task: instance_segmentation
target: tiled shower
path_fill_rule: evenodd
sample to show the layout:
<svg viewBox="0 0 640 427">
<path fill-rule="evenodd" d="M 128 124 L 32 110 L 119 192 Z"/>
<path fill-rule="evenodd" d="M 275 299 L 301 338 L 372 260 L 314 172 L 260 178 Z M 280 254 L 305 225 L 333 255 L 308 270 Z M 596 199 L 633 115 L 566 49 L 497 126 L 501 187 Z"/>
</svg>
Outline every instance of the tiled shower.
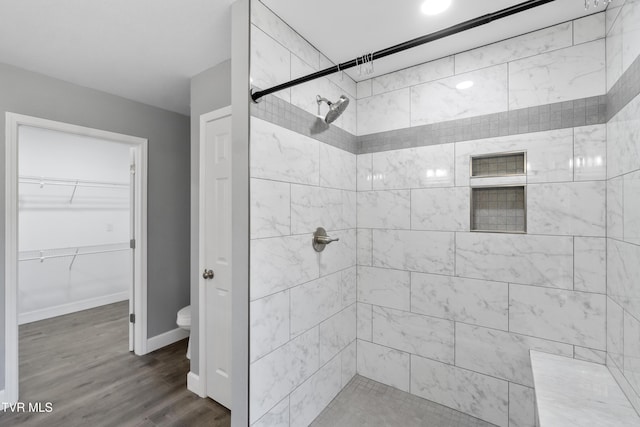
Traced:
<svg viewBox="0 0 640 427">
<path fill-rule="evenodd" d="M 251 183 L 250 424 L 258 426 L 307 426 L 357 374 L 501 426 L 534 426 L 534 395 L 528 350 L 533 349 L 607 365 L 636 409 L 640 409 L 640 107 L 640 0 L 612 2 L 607 11 L 357 83 L 342 72 L 274 94 L 251 107 Z M 330 61 L 260 2 L 252 1 L 252 84 L 263 89 L 331 65 Z M 523 157 L 523 167 L 504 174 L 483 173 L 472 177 L 471 159 L 506 154 Z M 318 94 L 334 100 L 345 93 L 353 102 L 330 127 L 316 119 Z M 339 239 L 319 254 L 312 249 L 311 235 L 318 226 Z M 476 83 L 468 92 L 455 88 L 464 79 Z"/>
</svg>

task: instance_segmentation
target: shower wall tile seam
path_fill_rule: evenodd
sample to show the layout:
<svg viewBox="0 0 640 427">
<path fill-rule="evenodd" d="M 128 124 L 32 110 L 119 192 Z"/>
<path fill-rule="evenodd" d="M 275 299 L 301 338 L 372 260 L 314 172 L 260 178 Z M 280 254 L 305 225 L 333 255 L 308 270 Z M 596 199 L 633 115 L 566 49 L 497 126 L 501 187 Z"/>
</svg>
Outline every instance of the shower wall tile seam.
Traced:
<svg viewBox="0 0 640 427">
<path fill-rule="evenodd" d="M 607 295 L 607 298 L 610 299 L 623 309 L 625 313 L 626 314 L 636 321 L 636 322 L 640 323 L 640 318 L 639 318 L 633 313 L 629 312 L 626 308 L 621 306 L 621 305 L 616 298 L 619 298 L 616 296 Z"/>
<path fill-rule="evenodd" d="M 607 240 L 608 239 L 621 243 L 624 243 L 628 245 L 631 245 L 636 247 L 640 247 L 640 243 L 638 243 L 627 241 L 626 240 L 615 237 L 607 236 Z"/>
<path fill-rule="evenodd" d="M 493 375 L 481 372 L 462 366 L 452 363 L 444 362 L 440 360 L 434 358 L 421 355 L 402 350 L 386 345 L 360 338 L 356 338 L 356 341 L 364 341 L 375 345 L 381 347 L 398 352 L 403 353 L 407 355 L 417 357 L 453 367 L 465 371 L 474 373 L 478 375 L 495 379 L 503 382 L 512 383 L 523 387 L 532 388 L 530 385 L 522 384 L 512 380 L 507 379 Z M 358 374 L 366 377 L 367 378 L 364 374 Z"/>
<path fill-rule="evenodd" d="M 573 289 L 560 288 L 556 287 L 509 281 L 492 279 L 488 279 L 462 275 L 460 274 L 449 274 L 434 272 L 427 272 L 415 270 L 410 270 L 385 266 L 368 265 L 356 264 L 357 267 L 371 268 L 388 270 L 398 272 L 403 272 L 421 274 L 445 277 L 450 277 L 466 279 L 489 281 L 497 283 L 523 286 L 527 286 L 570 291 L 574 291 Z M 592 292 L 581 290 L 574 290 L 577 292 L 589 294 L 594 294 L 601 295 L 604 293 L 598 292 Z M 564 235 L 562 236 L 551 236 L 554 237 L 563 237 L 561 238 L 575 237 L 572 235 Z M 517 234 L 520 236 L 529 236 L 525 234 Z M 604 237 L 594 237 L 600 239 L 604 239 Z M 485 234 L 498 234 L 496 233 L 482 233 Z M 579 238 L 584 236 L 575 236 Z M 391 231 L 399 231 L 397 230 L 388 230 Z M 400 230 L 404 232 L 408 230 Z M 413 230 L 416 231 L 423 231 L 421 230 Z M 589 238 L 593 237 L 587 236 Z"/>
<path fill-rule="evenodd" d="M 297 387 L 293 388 L 289 394 L 284 398 L 277 403 L 264 414 L 263 417 L 269 413 L 272 409 L 276 407 L 285 399 L 290 399 L 291 395 L 292 395 L 299 389 L 309 381 L 319 372 L 324 368 L 335 360 L 335 358 L 342 358 L 342 351 L 343 351 L 352 344 L 358 340 L 356 338 L 348 344 L 341 350 L 339 351 L 325 363 L 319 365 L 318 369 L 311 375 L 305 380 L 300 383 Z M 262 417 L 255 422 L 256 424 Z"/>
<path fill-rule="evenodd" d="M 531 233 L 514 233 L 508 232 L 494 233 L 490 231 L 479 231 L 445 230 L 424 229 L 380 228 L 371 228 L 371 230 L 390 231 L 411 231 L 418 232 L 441 233 L 458 233 L 481 234 L 493 234 L 508 235 L 525 236 L 548 237 L 566 238 L 569 237 L 604 239 L 607 238 L 603 235 L 571 234 L 543 234 L 539 233 L 535 234 Z M 421 273 L 421 271 L 415 270 L 406 270 L 390 268 L 385 266 L 380 268 L 385 268 L 394 270 L 409 271 L 417 273 Z M 614 240 L 636 246 L 640 246 L 639 244 L 616 239 L 612 239 Z M 438 273 L 425 273 L 428 274 L 440 274 Z M 455 277 L 464 277 L 456 275 Z M 446 276 L 452 276 L 450 275 L 443 274 Z M 301 234 L 297 234 L 297 236 L 301 236 Z M 261 239 L 269 239 L 269 237 Z M 332 230 L 335 231 L 342 231 L 340 230 Z"/>
<path fill-rule="evenodd" d="M 502 329 L 475 323 L 471 323 L 467 321 L 455 320 L 448 318 L 440 317 L 433 315 L 428 315 L 418 312 L 410 311 L 382 306 L 377 304 L 366 302 L 357 301 L 358 304 L 363 304 L 384 309 L 389 309 L 400 312 L 413 315 L 442 320 L 446 320 L 455 323 L 499 332 L 506 333 L 529 338 L 533 338 L 546 341 L 553 343 L 575 346 L 598 351 L 606 351 L 600 348 L 596 348 L 581 344 L 574 344 L 569 342 L 515 331 L 508 329 Z M 388 345 L 377 343 L 373 337 L 368 339 L 357 337 L 357 339 L 361 339 L 375 344 L 384 346 L 390 348 L 394 347 Z M 406 351 L 393 348 L 400 351 L 412 354 L 416 354 Z M 575 292 L 571 290 L 564 290 L 567 292 Z M 606 295 L 600 294 L 595 295 L 602 295 L 606 297 Z M 521 285 L 514 284 L 514 285 L 521 286 Z"/>
<path fill-rule="evenodd" d="M 335 275 L 339 273 L 343 273 L 358 266 L 355 263 L 354 265 L 338 270 L 334 272 L 324 274 L 312 279 L 292 285 L 290 287 L 267 294 L 262 295 L 254 299 L 250 300 L 250 304 L 251 303 L 280 294 L 281 293 L 288 292 L 293 289 L 298 288 L 302 286 L 310 284 L 320 279 L 326 278 Z M 343 310 L 349 306 L 346 306 L 339 311 L 339 312 Z M 311 327 L 304 331 L 306 332 L 310 329 L 314 329 Z M 287 236 L 277 236 L 280 237 L 289 237 Z M 257 240 L 256 238 L 251 240 Z"/>
<path fill-rule="evenodd" d="M 249 240 L 258 241 L 271 239 L 275 239 L 285 237 L 297 237 L 306 236 L 310 233 L 307 232 L 303 233 L 294 233 L 278 235 L 261 237 L 253 237 Z M 347 228 L 332 228 L 326 230 L 328 231 L 345 231 L 358 230 L 354 227 L 349 227 Z M 579 236 L 582 237 L 592 237 L 590 236 Z M 327 273 L 326 275 L 334 274 L 332 273 Z M 421 230 L 415 230 L 418 231 L 423 231 Z M 338 270 L 341 271 L 343 270 Z"/>
<path fill-rule="evenodd" d="M 463 184 L 457 184 L 454 185 L 415 186 L 395 187 L 370 189 L 364 190 L 356 190 L 355 192 L 360 193 L 382 192 L 391 191 L 402 191 L 425 190 L 430 190 L 462 188 L 473 188 L 475 185 Z M 579 180 L 557 179 L 553 179 L 537 182 L 528 182 L 527 185 L 565 184 L 578 183 L 601 182 L 606 182 L 611 179 L 600 179 Z M 624 173 L 611 178 L 616 178 L 633 174 L 640 170 L 635 170 L 633 171 Z M 492 179 L 501 179 L 504 177 L 488 177 Z M 272 180 L 270 181 L 288 183 L 288 181 L 282 181 Z M 354 192 L 353 190 L 342 190 L 345 191 Z M 508 184 L 495 184 L 498 185 L 510 185 Z M 450 231 L 462 231 L 460 230 L 447 230 Z M 303 184 L 299 185 L 305 185 L 312 186 L 314 185 Z M 372 153 L 364 153 L 368 155 Z M 259 180 L 263 178 L 255 178 Z M 372 227 L 364 227 L 368 229 Z"/>
<path fill-rule="evenodd" d="M 334 187 L 325 185 L 317 184 L 301 183 L 289 181 L 283 179 L 265 178 L 258 176 L 250 176 L 250 180 L 251 179 L 262 181 L 294 185 L 307 187 L 327 189 L 329 190 L 349 192 L 351 193 L 355 193 L 358 191 L 355 189 L 348 189 L 341 187 Z M 566 182 L 572 182 L 571 180 Z"/>
</svg>

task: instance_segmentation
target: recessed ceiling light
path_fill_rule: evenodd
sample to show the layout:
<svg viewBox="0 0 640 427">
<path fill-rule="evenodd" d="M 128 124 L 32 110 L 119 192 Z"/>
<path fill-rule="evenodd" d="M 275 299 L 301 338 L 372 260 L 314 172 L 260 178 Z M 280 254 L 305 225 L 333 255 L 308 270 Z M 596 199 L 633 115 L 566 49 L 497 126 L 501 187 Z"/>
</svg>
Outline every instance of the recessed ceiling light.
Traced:
<svg viewBox="0 0 640 427">
<path fill-rule="evenodd" d="M 425 0 L 421 7 L 422 12 L 427 15 L 435 15 L 439 14 L 443 12 L 451 6 L 451 0 Z"/>
<path fill-rule="evenodd" d="M 474 85 L 474 82 L 469 80 L 465 80 L 467 81 L 463 81 L 457 84 L 456 87 L 459 90 L 464 90 L 470 88 Z"/>
</svg>

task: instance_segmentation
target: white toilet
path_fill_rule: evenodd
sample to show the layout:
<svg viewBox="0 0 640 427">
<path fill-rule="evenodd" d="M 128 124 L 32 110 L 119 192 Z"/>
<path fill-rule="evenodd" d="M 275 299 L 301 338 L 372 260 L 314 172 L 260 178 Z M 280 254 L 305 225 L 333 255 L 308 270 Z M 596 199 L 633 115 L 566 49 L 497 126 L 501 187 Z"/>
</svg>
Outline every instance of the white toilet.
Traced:
<svg viewBox="0 0 640 427">
<path fill-rule="evenodd" d="M 176 322 L 179 327 L 187 331 L 190 331 L 191 323 L 191 309 L 190 305 L 179 310 L 177 314 L 177 318 Z M 191 337 L 189 336 L 188 346 L 186 358 L 190 359 L 190 351 Z"/>
</svg>

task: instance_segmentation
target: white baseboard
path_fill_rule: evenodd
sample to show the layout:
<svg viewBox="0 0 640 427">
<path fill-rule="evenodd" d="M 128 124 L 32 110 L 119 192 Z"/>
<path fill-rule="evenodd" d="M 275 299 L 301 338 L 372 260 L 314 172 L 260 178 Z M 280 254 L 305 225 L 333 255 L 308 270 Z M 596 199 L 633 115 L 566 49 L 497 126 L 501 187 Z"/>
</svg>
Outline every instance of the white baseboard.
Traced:
<svg viewBox="0 0 640 427">
<path fill-rule="evenodd" d="M 192 371 L 187 374 L 187 389 L 197 395 L 201 397 L 206 397 L 204 389 L 204 384 L 200 380 L 199 375 L 193 373 Z"/>
<path fill-rule="evenodd" d="M 18 319 L 19 325 L 55 317 L 114 303 L 127 300 L 129 299 L 129 292 L 127 291 L 99 297 L 83 300 L 61 305 L 19 314 Z"/>
<path fill-rule="evenodd" d="M 175 329 L 153 337 L 147 340 L 147 353 L 150 353 L 161 348 L 169 345 L 188 337 L 190 332 L 179 328 Z M 186 352 L 185 355 L 186 358 Z"/>
</svg>

